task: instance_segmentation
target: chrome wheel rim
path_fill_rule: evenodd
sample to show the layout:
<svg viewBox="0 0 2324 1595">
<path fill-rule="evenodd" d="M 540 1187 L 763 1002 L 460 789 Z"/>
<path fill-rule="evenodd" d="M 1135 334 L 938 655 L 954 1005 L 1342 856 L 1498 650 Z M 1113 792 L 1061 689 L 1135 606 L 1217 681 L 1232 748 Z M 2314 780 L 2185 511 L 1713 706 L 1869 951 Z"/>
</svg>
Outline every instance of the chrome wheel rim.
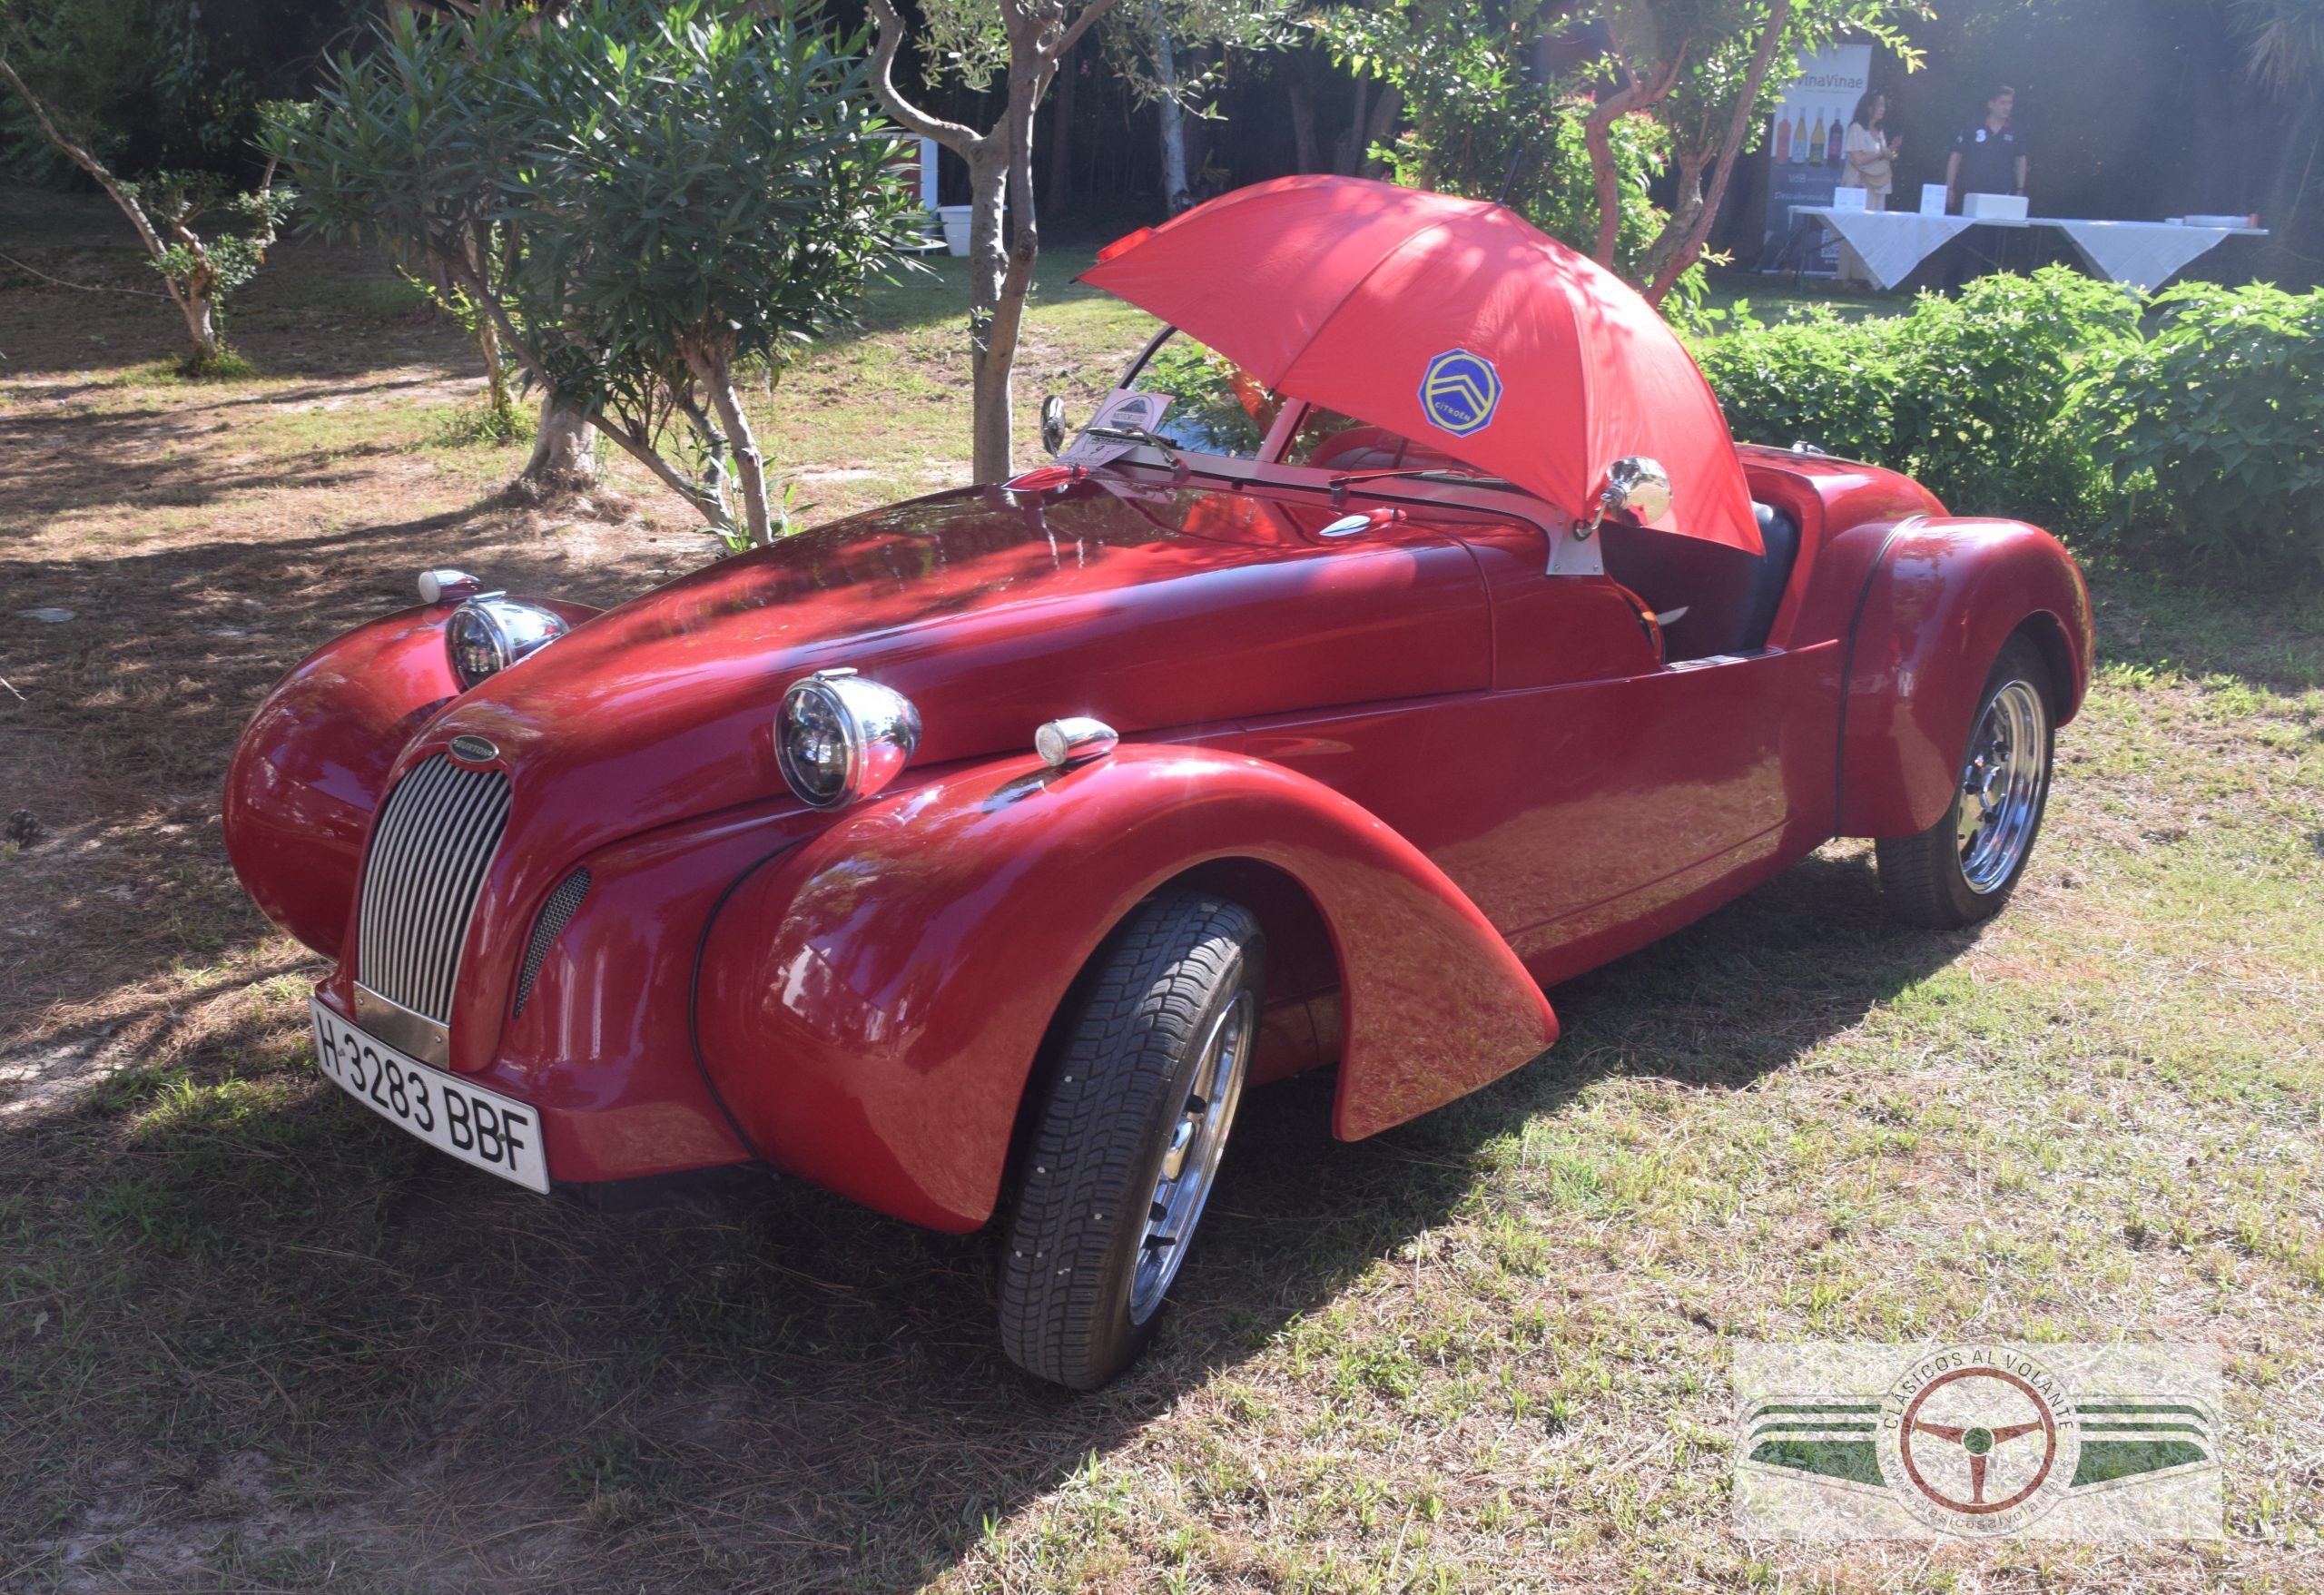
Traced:
<svg viewBox="0 0 2324 1595">
<path fill-rule="evenodd" d="M 1129 1310 L 1133 1324 L 1143 1324 L 1159 1306 L 1180 1265 L 1210 1192 L 1240 1095 L 1255 1030 L 1255 999 L 1246 989 L 1220 1014 L 1205 1040 L 1187 1089 L 1169 1123 L 1159 1171 L 1147 1206 L 1131 1285 Z"/>
<path fill-rule="evenodd" d="M 1970 889 L 1981 895 L 1992 894 L 2009 881 L 2028 852 L 2040 812 L 2046 781 L 2048 743 L 2044 710 L 2039 694 L 2028 682 L 2011 681 L 1989 703 L 1971 743 L 1963 772 L 1958 809 L 1958 840 L 1962 870 Z"/>
</svg>

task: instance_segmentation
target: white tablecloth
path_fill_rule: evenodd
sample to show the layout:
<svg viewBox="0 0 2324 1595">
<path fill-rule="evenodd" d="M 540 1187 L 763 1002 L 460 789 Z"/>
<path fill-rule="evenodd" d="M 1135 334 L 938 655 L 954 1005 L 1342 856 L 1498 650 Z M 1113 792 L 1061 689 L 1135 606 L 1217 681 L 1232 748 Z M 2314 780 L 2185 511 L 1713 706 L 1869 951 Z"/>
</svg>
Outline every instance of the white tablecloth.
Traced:
<svg viewBox="0 0 2324 1595">
<path fill-rule="evenodd" d="M 2022 221 L 1925 215 L 1912 212 L 1856 212 L 1820 207 L 1796 207 L 1794 215 L 1818 218 L 1854 250 L 1877 289 L 1892 290 L 1946 243 L 1974 225 L 2055 228 L 2065 235 L 2096 275 L 2149 293 L 2230 236 L 2267 236 L 2262 230 L 2197 227 L 2162 222 L 2099 221 L 2035 217 Z"/>
<path fill-rule="evenodd" d="M 2060 219 L 2039 223 L 2061 229 L 2096 273 L 2145 293 L 2153 291 L 2187 265 L 2230 236 L 2265 236 L 2250 229 L 2206 228 L 2167 223 Z"/>
<path fill-rule="evenodd" d="M 1905 281 L 1919 264 L 1976 222 L 1963 217 L 1923 215 L 1915 212 L 1872 212 L 1841 211 L 1825 207 L 1801 208 L 1797 213 L 1821 219 L 1855 251 L 1876 288 L 1889 290 Z"/>
</svg>

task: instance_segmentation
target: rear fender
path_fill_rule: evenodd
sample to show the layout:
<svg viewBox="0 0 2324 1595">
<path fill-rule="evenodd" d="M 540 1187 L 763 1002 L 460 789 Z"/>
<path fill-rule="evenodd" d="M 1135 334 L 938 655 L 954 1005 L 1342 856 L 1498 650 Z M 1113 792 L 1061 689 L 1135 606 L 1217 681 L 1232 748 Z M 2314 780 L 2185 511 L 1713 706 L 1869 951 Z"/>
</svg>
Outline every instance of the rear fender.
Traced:
<svg viewBox="0 0 2324 1595">
<path fill-rule="evenodd" d="M 1076 976 L 1134 905 L 1170 881 L 1215 860 L 1252 859 L 1290 876 L 1312 897 L 1334 948 L 1344 999 L 1334 1132 L 1346 1139 L 1370 1135 L 1472 1089 L 1536 1057 L 1556 1039 L 1556 1019 L 1512 950 L 1470 901 L 1409 842 L 1344 796 L 1275 764 L 1213 750 L 1149 743 L 1061 773 L 1025 757 L 982 765 L 871 804 L 741 882 L 705 938 L 696 1017 L 704 1064 L 725 1103 L 768 1161 L 883 1212 L 939 1229 L 972 1230 L 993 1214 L 1021 1098 L 1044 1036 Z"/>
<path fill-rule="evenodd" d="M 403 611 L 358 627 L 325 645 L 292 668 L 264 699 L 241 735 L 230 764 L 222 806 L 223 841 L 241 882 L 269 918 L 310 948 L 330 958 L 339 956 L 352 908 L 364 841 L 398 755 L 434 713 L 462 690 L 450 667 L 443 634 L 454 606 L 442 605 Z M 550 604 L 575 625 L 598 613 L 586 606 Z"/>
<path fill-rule="evenodd" d="M 2045 655 L 2056 689 L 2060 724 L 2074 717 L 2086 694 L 2094 646 L 2092 610 L 2083 576 L 2069 553 L 2048 533 L 2017 522 L 1930 518 L 1905 523 L 1894 529 L 1866 586 L 1851 633 L 1849 681 L 1841 748 L 1840 835 L 1886 837 L 1912 835 L 1937 822 L 1950 804 L 1980 694 L 2000 649 L 2014 633 L 2025 629 Z"/>
</svg>

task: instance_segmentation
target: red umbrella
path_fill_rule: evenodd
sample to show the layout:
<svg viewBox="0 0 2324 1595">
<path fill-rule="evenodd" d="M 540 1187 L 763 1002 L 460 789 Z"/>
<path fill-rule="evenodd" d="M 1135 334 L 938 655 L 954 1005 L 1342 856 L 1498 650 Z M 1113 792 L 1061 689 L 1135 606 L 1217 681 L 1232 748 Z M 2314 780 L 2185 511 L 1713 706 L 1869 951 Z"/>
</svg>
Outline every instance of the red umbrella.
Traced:
<svg viewBox="0 0 2324 1595">
<path fill-rule="evenodd" d="M 1720 406 L 1686 350 L 1652 308 L 1621 281 L 1502 206 L 1343 176 L 1297 176 L 1243 188 L 1108 247 L 1081 279 L 1147 310 L 1244 367 L 1270 389 L 1418 439 L 1433 438 L 1462 462 L 1502 476 L 1578 516 L 1607 467 L 1625 456 L 1650 455 L 1668 469 L 1674 494 L 1666 529 L 1756 553 L 1762 552 L 1750 497 Z"/>
</svg>

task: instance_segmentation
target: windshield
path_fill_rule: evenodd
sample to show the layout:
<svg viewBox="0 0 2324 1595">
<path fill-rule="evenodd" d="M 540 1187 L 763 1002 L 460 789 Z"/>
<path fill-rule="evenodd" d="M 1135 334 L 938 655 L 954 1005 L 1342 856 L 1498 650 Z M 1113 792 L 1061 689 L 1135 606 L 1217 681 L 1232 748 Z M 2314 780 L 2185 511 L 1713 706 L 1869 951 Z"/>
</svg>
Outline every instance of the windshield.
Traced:
<svg viewBox="0 0 2324 1595">
<path fill-rule="evenodd" d="M 1433 471 L 1488 477 L 1432 442 L 1413 439 L 1340 412 L 1267 391 L 1255 376 L 1227 358 L 1176 329 L 1169 329 L 1145 351 L 1121 386 L 1128 392 L 1168 398 L 1168 407 L 1152 430 L 1188 452 L 1251 460 L 1274 457 L 1282 464 L 1335 475 Z M 1295 418 L 1272 457 L 1265 451 L 1288 410 Z"/>
<path fill-rule="evenodd" d="M 1279 396 L 1269 396 L 1256 378 L 1224 356 L 1174 329 L 1154 346 L 1123 386 L 1131 392 L 1168 394 L 1174 401 L 1154 430 L 1187 450 L 1247 459 L 1256 459 L 1285 401 Z"/>
</svg>

